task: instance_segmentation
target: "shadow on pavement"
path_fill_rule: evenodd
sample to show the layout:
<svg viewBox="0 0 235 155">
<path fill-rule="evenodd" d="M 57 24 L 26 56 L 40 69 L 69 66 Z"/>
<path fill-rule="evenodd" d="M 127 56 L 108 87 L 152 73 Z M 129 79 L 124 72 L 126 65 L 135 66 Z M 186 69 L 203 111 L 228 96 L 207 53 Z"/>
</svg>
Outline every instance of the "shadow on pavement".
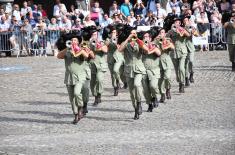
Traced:
<svg viewBox="0 0 235 155">
<path fill-rule="evenodd" d="M 205 70 L 220 71 L 231 71 L 231 66 L 223 66 L 219 65 L 217 66 L 205 66 L 195 67 L 195 70 Z"/>
<path fill-rule="evenodd" d="M 24 118 L 14 118 L 4 117 L 0 117 L 0 122 L 27 122 L 36 123 L 51 124 L 71 124 L 71 122 L 67 121 L 56 121 L 46 120 L 40 119 Z"/>
<path fill-rule="evenodd" d="M 83 117 L 86 119 L 92 119 L 100 121 L 111 121 L 126 122 L 134 122 L 132 118 L 128 119 L 116 118 L 108 118 L 102 117 L 88 116 Z"/>
<path fill-rule="evenodd" d="M 96 107 L 98 108 L 89 108 L 88 106 L 88 110 L 91 111 L 96 111 L 109 112 L 115 112 L 128 113 L 134 112 L 134 110 L 130 110 L 116 109 L 102 108 Z"/>
<path fill-rule="evenodd" d="M 43 116 L 49 116 L 59 119 L 67 117 L 73 117 L 73 115 L 71 114 L 63 114 L 52 112 L 35 111 L 23 111 L 15 110 L 11 110 L 6 112 L 10 112 L 18 114 L 31 114 Z"/>
<path fill-rule="evenodd" d="M 32 105 L 62 105 L 67 104 L 65 105 L 70 105 L 69 102 L 56 102 L 42 101 L 21 101 L 23 102 L 19 102 L 17 103 Z"/>
</svg>

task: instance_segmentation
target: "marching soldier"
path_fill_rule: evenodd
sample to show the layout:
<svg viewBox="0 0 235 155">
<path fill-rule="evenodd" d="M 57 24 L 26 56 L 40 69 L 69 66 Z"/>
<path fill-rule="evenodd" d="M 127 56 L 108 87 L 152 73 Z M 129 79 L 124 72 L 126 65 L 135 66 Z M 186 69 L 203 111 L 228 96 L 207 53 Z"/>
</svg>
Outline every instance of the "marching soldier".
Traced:
<svg viewBox="0 0 235 155">
<path fill-rule="evenodd" d="M 224 28 L 226 29 L 228 33 L 227 34 L 227 38 L 228 48 L 229 54 L 229 58 L 232 63 L 232 71 L 235 71 L 235 13 L 233 13 L 231 17 L 229 22 L 227 22 L 224 24 Z"/>
<path fill-rule="evenodd" d="M 143 54 L 143 62 L 146 69 L 146 74 L 143 79 L 144 81 L 143 85 L 145 98 L 146 98 L 146 102 L 149 106 L 147 111 L 150 112 L 152 112 L 153 108 L 158 106 L 158 103 L 157 94 L 159 94 L 159 90 L 158 83 L 160 76 L 159 57 L 161 54 L 161 53 L 157 46 L 152 41 L 152 34 L 149 32 L 151 31 L 148 31 L 144 33 L 143 40 L 146 46 L 148 47 L 149 51 L 144 51 Z"/>
<path fill-rule="evenodd" d="M 117 31 L 115 27 L 110 25 L 104 29 L 109 29 L 106 31 L 109 31 L 109 37 L 107 38 L 103 38 L 106 40 L 106 44 L 108 48 L 108 53 L 107 57 L 108 65 L 111 75 L 112 85 L 114 89 L 114 96 L 118 96 L 119 88 L 120 90 L 120 86 L 121 80 L 124 84 L 125 83 L 124 70 L 124 58 L 123 54 L 118 51 L 117 49 L 119 45 L 117 43 Z M 106 33 L 103 33 L 103 37 L 105 37 L 104 34 Z"/>
<path fill-rule="evenodd" d="M 190 20 L 189 21 L 190 16 L 184 16 L 183 20 L 183 24 L 185 29 L 190 35 L 190 36 L 186 38 L 186 45 L 188 53 L 186 58 L 185 69 L 185 86 L 189 86 L 191 81 L 191 83 L 194 83 L 194 77 L 193 79 L 194 70 L 193 72 L 194 57 L 195 49 L 194 45 L 192 41 L 192 36 L 197 36 L 197 32 L 196 28 L 191 25 Z"/>
<path fill-rule="evenodd" d="M 67 48 L 60 48 L 60 51 L 57 56 L 58 59 L 64 59 L 65 61 L 65 78 L 64 82 L 66 85 L 68 91 L 70 102 L 71 103 L 73 112 L 75 117 L 73 121 L 73 124 L 77 124 L 79 120 L 83 118 L 83 101 L 82 88 L 86 79 L 86 73 L 85 69 L 84 60 L 89 57 L 89 52 L 84 51 L 79 45 L 81 43 L 82 39 L 78 34 L 74 33 L 75 34 L 70 34 L 65 37 L 66 43 Z M 60 45 L 56 44 L 59 46 L 62 46 Z"/>
<path fill-rule="evenodd" d="M 179 18 L 175 18 L 174 21 L 174 25 L 173 23 L 172 28 L 168 33 L 170 37 L 174 43 L 175 47 L 175 50 L 173 58 L 173 62 L 176 74 L 177 83 L 178 81 L 179 83 L 179 91 L 180 93 L 184 93 L 185 74 L 185 61 L 187 56 L 186 37 L 189 37 L 190 35 L 185 29 L 181 27 L 181 19 Z"/>
<path fill-rule="evenodd" d="M 165 28 L 164 30 L 163 28 L 159 30 L 159 34 L 158 35 L 155 39 L 156 43 L 159 47 L 161 50 L 160 63 L 161 77 L 159 82 L 161 97 L 160 102 L 163 103 L 165 102 L 165 98 L 170 99 L 171 99 L 171 91 L 170 93 L 171 85 L 171 71 L 173 67 L 173 64 L 171 59 L 170 54 L 174 49 L 174 45 L 171 40 L 171 39 L 166 37 L 166 35 Z"/>
<path fill-rule="evenodd" d="M 127 83 L 129 88 L 130 95 L 135 112 L 134 119 L 139 119 L 139 116 L 142 112 L 141 102 L 142 86 L 142 79 L 145 74 L 146 74 L 146 70 L 142 61 L 142 54 L 140 48 L 144 49 L 144 50 L 148 51 L 148 49 L 141 40 L 137 38 L 137 35 L 136 30 L 132 29 L 129 36 L 128 37 L 120 46 L 119 50 L 120 52 L 124 52 L 125 65 L 124 67 L 125 75 L 127 79 Z"/>
<path fill-rule="evenodd" d="M 101 41 L 98 38 L 98 33 L 96 27 L 94 27 L 92 31 L 92 33 L 89 45 L 89 46 L 93 52 L 94 50 L 95 58 L 90 62 L 91 72 L 91 78 L 90 85 L 91 91 L 93 96 L 95 96 L 95 100 L 93 105 L 95 106 L 101 103 L 101 96 L 103 92 L 103 89 L 104 73 L 107 71 L 108 67 L 106 59 L 106 55 L 108 50 L 106 45 Z"/>
<path fill-rule="evenodd" d="M 83 109 L 83 113 L 85 116 L 87 112 L 88 113 L 87 105 L 89 100 L 90 84 L 91 76 L 90 61 L 95 58 L 94 52 L 90 50 L 89 44 L 89 40 L 91 37 L 91 27 L 84 27 L 82 31 L 82 36 L 83 40 L 81 46 L 81 48 L 85 50 L 88 54 L 89 53 L 88 57 L 85 61 L 84 63 L 86 74 L 86 80 L 83 85 L 82 91 L 83 99 L 83 105 L 84 103 Z"/>
</svg>

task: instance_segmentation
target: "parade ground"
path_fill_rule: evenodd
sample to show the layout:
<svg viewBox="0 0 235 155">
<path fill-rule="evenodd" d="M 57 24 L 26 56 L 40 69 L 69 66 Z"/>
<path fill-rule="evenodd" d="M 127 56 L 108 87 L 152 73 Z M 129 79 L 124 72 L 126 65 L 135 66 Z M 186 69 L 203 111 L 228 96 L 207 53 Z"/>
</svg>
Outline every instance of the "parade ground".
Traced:
<svg viewBox="0 0 235 155">
<path fill-rule="evenodd" d="M 210 51 L 208 52 L 196 52 L 195 59 L 195 83 L 191 84 L 189 88 L 186 88 L 184 94 L 178 93 L 178 85 L 175 80 L 175 74 L 173 73 L 172 99 L 160 104 L 158 108 L 154 109 L 152 113 L 147 112 L 147 105 L 143 102 L 143 109 L 144 111 L 139 120 L 133 120 L 134 112 L 128 90 L 122 89 L 117 97 L 113 95 L 113 90 L 109 72 L 106 73 L 105 80 L 105 89 L 101 104 L 96 107 L 92 106 L 95 97 L 90 96 L 90 100 L 88 104 L 88 114 L 76 126 L 71 123 L 74 117 L 72 111 L 64 81 L 64 61 L 51 56 L 45 57 L 22 57 L 0 58 L 0 155 L 15 155 L 19 154 L 34 155 L 52 155 L 56 154 L 67 155 L 176 155 L 235 155 L 235 72 L 231 72 L 231 64 L 229 60 L 227 51 Z"/>
</svg>

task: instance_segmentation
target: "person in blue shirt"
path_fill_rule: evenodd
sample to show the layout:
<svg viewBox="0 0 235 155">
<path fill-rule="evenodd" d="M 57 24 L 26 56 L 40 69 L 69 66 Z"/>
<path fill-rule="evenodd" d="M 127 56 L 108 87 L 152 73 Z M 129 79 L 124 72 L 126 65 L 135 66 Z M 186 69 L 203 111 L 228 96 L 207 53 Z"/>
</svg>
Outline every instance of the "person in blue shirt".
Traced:
<svg viewBox="0 0 235 155">
<path fill-rule="evenodd" d="M 120 10 L 124 17 L 127 18 L 125 17 L 130 16 L 130 12 L 133 8 L 133 6 L 130 2 L 129 0 L 125 0 L 123 4 L 121 5 Z"/>
</svg>

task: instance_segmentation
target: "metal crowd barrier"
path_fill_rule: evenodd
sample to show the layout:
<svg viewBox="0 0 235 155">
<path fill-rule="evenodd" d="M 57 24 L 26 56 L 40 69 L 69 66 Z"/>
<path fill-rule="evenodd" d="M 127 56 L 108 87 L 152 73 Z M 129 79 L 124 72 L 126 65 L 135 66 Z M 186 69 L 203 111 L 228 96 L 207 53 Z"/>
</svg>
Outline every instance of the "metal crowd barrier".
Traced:
<svg viewBox="0 0 235 155">
<path fill-rule="evenodd" d="M 25 52 L 28 55 L 46 55 L 48 49 L 49 50 L 56 50 L 55 44 L 58 39 L 60 36 L 60 31 L 55 31 L 48 30 L 44 31 L 39 31 L 25 32 L 21 31 L 15 32 L 17 31 L 11 32 L 1 32 L 0 35 L 0 52 L 7 52 L 16 53 L 18 58 L 19 57 L 21 53 Z"/>
<path fill-rule="evenodd" d="M 11 32 L 0 32 L 0 52 L 7 52 L 16 53 L 18 58 L 22 52 L 24 52 L 28 55 L 43 55 L 47 54 L 50 49 L 50 51 L 54 51 L 56 50 L 55 43 L 60 36 L 61 31 L 57 30 L 59 31 L 45 30 L 47 31 L 39 31 L 25 32 L 21 31 L 15 32 L 17 31 Z M 216 25 L 210 22 L 207 32 L 208 37 L 207 38 L 208 41 L 204 44 L 215 45 L 221 43 L 226 44 L 227 33 L 225 29 L 220 25 Z"/>
</svg>

